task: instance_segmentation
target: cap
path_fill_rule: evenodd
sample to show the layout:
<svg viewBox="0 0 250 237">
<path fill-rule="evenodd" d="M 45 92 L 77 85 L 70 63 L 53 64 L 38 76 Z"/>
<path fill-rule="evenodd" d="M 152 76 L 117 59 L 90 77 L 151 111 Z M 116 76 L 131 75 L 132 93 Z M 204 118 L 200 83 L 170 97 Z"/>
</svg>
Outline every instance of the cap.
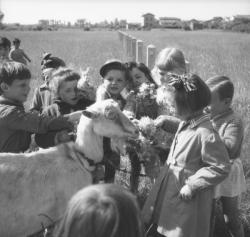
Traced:
<svg viewBox="0 0 250 237">
<path fill-rule="evenodd" d="M 52 58 L 51 53 L 44 53 L 43 56 L 43 58 L 41 62 L 41 67 L 42 69 L 49 68 L 57 68 L 61 66 L 63 67 L 66 66 L 65 62 L 61 59 L 57 57 L 53 57 Z"/>
<path fill-rule="evenodd" d="M 110 70 L 115 69 L 123 71 L 127 70 L 126 69 L 125 64 L 120 61 L 120 60 L 115 59 L 111 59 L 107 61 L 106 61 L 102 67 L 100 69 L 100 75 L 103 77 L 105 77 L 106 73 Z"/>
</svg>

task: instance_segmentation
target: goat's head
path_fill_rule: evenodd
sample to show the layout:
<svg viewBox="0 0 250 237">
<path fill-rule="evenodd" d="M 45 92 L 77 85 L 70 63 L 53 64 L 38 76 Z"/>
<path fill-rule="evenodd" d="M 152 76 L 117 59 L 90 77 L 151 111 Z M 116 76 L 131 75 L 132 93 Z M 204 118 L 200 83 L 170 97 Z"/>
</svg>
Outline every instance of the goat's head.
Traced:
<svg viewBox="0 0 250 237">
<path fill-rule="evenodd" d="M 111 99 L 106 100 L 97 102 L 89 107 L 83 111 L 83 115 L 88 118 L 92 120 L 94 132 L 99 135 L 112 138 L 124 138 L 133 137 L 137 135 L 137 129 L 135 125 L 123 114 L 119 108 L 118 103 Z M 79 125 L 80 127 L 81 119 Z"/>
</svg>

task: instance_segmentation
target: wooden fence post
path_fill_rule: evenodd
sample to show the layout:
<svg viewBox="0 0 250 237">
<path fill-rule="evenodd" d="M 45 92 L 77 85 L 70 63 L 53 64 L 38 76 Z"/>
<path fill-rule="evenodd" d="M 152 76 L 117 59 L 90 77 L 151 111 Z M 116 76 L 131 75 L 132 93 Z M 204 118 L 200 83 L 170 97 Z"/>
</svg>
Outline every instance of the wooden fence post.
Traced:
<svg viewBox="0 0 250 237">
<path fill-rule="evenodd" d="M 126 58 L 128 58 L 130 54 L 130 36 L 128 35 L 126 35 Z"/>
<path fill-rule="evenodd" d="M 144 62 L 143 59 L 143 41 L 141 40 L 137 40 L 136 45 L 136 61 L 139 62 Z"/>
<path fill-rule="evenodd" d="M 132 61 L 136 61 L 136 42 L 137 42 L 136 38 L 132 37 L 131 42 L 131 50 L 132 54 L 131 55 L 131 59 Z"/>
<path fill-rule="evenodd" d="M 153 45 L 148 45 L 147 48 L 147 56 L 146 63 L 148 67 L 150 70 L 154 67 L 156 54 L 156 47 Z"/>
</svg>

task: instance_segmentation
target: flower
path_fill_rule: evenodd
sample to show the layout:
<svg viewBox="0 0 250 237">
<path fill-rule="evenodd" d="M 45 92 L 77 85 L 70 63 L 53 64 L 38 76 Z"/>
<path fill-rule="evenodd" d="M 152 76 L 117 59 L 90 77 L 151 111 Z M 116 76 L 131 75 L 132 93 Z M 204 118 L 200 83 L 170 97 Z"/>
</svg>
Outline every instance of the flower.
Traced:
<svg viewBox="0 0 250 237">
<path fill-rule="evenodd" d="M 143 99 L 147 98 L 152 99 L 152 100 L 156 98 L 156 91 L 155 86 L 154 84 L 142 83 L 140 87 L 139 86 L 139 91 L 137 95 L 138 98 Z"/>
</svg>

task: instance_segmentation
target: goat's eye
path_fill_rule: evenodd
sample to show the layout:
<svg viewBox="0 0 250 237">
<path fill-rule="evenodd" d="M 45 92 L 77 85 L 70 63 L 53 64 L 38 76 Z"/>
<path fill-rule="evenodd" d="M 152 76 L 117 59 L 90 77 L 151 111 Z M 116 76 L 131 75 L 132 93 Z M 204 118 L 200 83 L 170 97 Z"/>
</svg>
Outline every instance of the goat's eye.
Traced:
<svg viewBox="0 0 250 237">
<path fill-rule="evenodd" d="M 117 117 L 117 113 L 114 111 L 106 111 L 105 113 L 105 117 L 110 120 L 115 120 Z"/>
</svg>

